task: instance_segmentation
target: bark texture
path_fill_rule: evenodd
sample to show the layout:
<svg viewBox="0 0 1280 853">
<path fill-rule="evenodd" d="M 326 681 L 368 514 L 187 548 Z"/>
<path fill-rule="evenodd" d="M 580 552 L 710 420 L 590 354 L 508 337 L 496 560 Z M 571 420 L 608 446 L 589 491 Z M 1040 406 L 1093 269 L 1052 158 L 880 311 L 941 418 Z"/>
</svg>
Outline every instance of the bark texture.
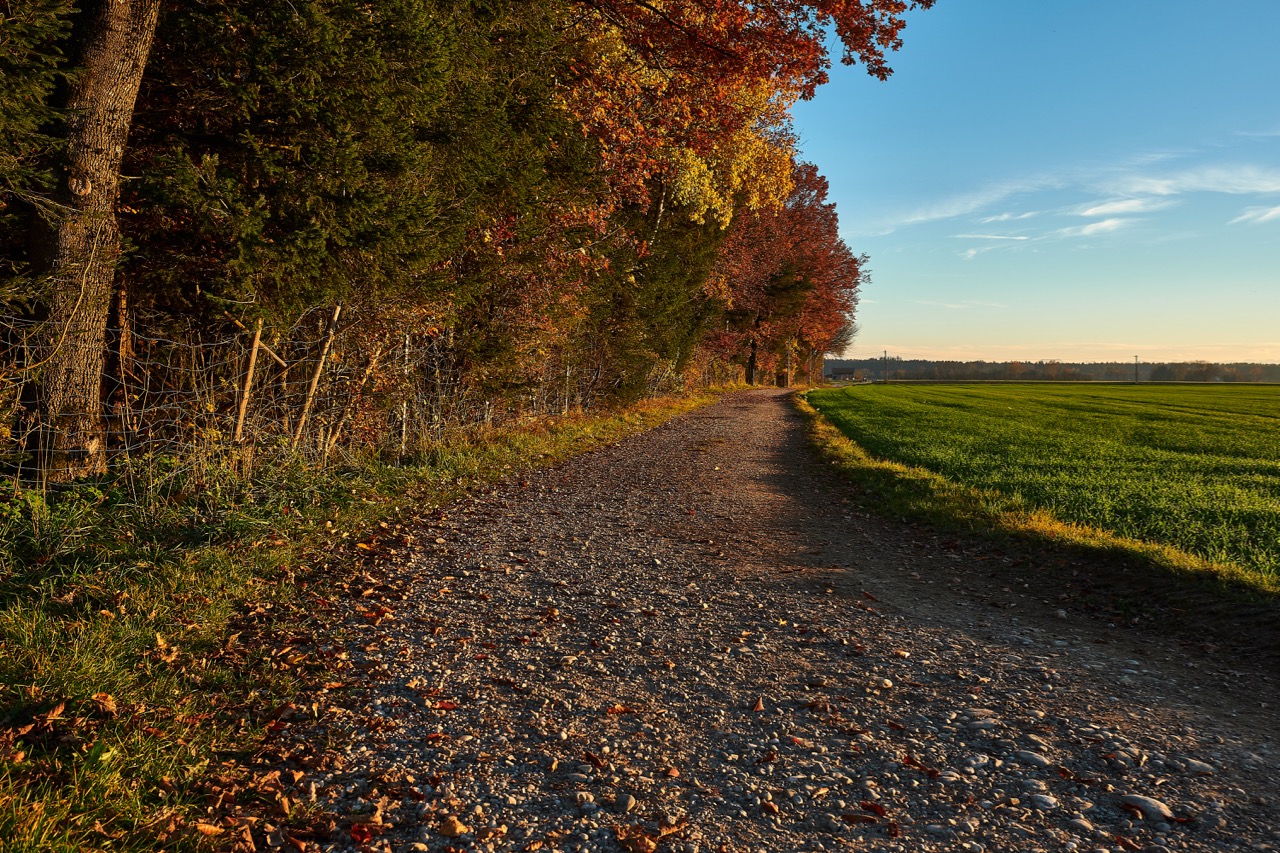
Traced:
<svg viewBox="0 0 1280 853">
<path fill-rule="evenodd" d="M 58 212 L 36 237 L 37 248 L 46 261 L 52 286 L 45 331 L 34 344 L 34 361 L 40 365 L 37 448 L 39 469 L 47 480 L 64 481 L 106 472 L 106 423 L 102 395 L 107 325 L 121 245 L 115 211 L 119 188 L 119 169 L 141 80 L 154 36 L 160 0 L 98 0 L 84 5 L 71 54 L 77 57 L 78 71 L 71 84 L 66 105 L 68 114 L 67 153 L 56 199 Z"/>
</svg>

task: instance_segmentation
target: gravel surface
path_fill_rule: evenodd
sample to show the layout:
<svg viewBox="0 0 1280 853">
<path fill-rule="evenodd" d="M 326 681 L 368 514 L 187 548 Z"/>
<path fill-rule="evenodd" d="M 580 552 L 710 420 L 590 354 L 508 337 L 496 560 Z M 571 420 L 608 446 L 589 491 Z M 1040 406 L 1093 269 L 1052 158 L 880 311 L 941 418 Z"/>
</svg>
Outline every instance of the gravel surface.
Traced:
<svg viewBox="0 0 1280 853">
<path fill-rule="evenodd" d="M 765 851 L 1280 850 L 1280 776 L 1275 674 L 1241 661 L 1224 668 L 1205 651 L 1080 615 L 1035 584 L 1031 565 L 1023 588 L 983 563 L 996 558 L 851 509 L 846 487 L 817 464 L 784 394 L 766 391 L 735 395 L 643 435 L 447 507 L 415 536 L 424 545 L 408 564 L 386 568 L 401 595 L 367 597 L 350 611 L 351 680 L 330 690 L 344 704 L 325 723 L 345 747 L 309 776 L 314 802 L 342 818 L 325 850 Z"/>
</svg>

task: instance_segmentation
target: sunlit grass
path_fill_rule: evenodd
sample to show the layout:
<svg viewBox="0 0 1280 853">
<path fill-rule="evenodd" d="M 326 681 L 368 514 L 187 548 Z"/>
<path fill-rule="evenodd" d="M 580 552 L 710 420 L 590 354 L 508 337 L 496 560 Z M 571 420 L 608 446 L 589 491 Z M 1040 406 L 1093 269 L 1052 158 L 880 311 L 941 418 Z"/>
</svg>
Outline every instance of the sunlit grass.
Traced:
<svg viewBox="0 0 1280 853">
<path fill-rule="evenodd" d="M 892 512 L 943 515 L 972 524 L 999 525 L 1139 552 L 1181 568 L 1232 576 L 1262 590 L 1280 590 L 1280 388 L 1215 386 L 983 385 L 869 385 L 811 392 L 807 400 L 849 440 L 840 457 L 866 481 L 877 481 L 878 501 Z"/>
</svg>

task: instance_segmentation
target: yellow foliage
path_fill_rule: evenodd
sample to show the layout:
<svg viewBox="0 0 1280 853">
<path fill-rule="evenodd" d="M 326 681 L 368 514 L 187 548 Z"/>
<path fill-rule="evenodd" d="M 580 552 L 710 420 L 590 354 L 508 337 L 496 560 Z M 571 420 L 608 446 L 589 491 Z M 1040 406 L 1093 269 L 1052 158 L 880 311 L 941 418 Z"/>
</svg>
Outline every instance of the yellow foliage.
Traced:
<svg viewBox="0 0 1280 853">
<path fill-rule="evenodd" d="M 774 83 L 757 82 L 737 89 L 729 99 L 730 108 L 736 113 L 742 126 L 704 156 L 687 147 L 666 152 L 666 163 L 675 201 L 688 207 L 693 220 L 702 223 L 709 215 L 726 228 L 739 202 L 751 210 L 781 206 L 792 189 L 792 172 L 795 155 L 795 139 L 789 128 L 789 109 L 795 98 L 793 93 L 778 91 Z"/>
</svg>

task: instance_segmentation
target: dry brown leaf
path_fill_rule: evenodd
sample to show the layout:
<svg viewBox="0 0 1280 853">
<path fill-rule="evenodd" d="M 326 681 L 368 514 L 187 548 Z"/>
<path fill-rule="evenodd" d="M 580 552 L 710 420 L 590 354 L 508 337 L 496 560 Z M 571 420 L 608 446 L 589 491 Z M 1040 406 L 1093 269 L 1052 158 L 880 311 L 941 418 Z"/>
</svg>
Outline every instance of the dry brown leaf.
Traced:
<svg viewBox="0 0 1280 853">
<path fill-rule="evenodd" d="M 615 826 L 614 830 L 616 838 L 620 846 L 628 853 L 654 853 L 657 849 L 657 843 L 641 826 Z"/>
<path fill-rule="evenodd" d="M 454 838 L 470 833 L 472 829 L 463 823 L 456 817 L 451 815 L 442 820 L 440 826 L 440 834 L 448 838 Z"/>
<path fill-rule="evenodd" d="M 91 697 L 95 710 L 99 713 L 108 716 L 115 716 L 118 711 L 117 705 L 114 699 L 111 695 L 104 692 L 98 692 Z"/>
<path fill-rule="evenodd" d="M 195 825 L 196 830 L 202 835 L 209 837 L 220 835 L 225 831 L 224 828 L 211 824 L 198 822 Z"/>
</svg>

